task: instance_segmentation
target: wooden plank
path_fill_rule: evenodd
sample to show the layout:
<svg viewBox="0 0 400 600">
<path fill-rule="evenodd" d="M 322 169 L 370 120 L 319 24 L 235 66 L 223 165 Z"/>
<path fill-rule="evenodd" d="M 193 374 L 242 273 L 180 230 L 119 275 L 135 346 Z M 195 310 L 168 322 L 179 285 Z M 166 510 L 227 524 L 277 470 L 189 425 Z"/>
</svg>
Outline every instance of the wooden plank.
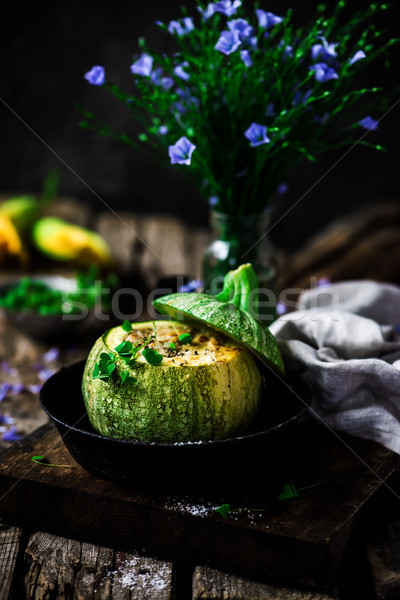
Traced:
<svg viewBox="0 0 400 600">
<path fill-rule="evenodd" d="M 172 592 L 172 564 L 151 558 L 85 543 L 39 532 L 31 535 L 25 554 L 27 573 L 24 580 L 24 590 L 28 599 L 41 600 L 50 597 L 55 597 L 59 600 L 75 599 L 84 600 L 170 600 Z"/>
<path fill-rule="evenodd" d="M 94 224 L 94 228 L 108 243 L 117 262 L 119 272 L 123 274 L 128 274 L 134 272 L 141 272 L 142 255 L 146 247 L 146 242 L 142 236 L 142 218 L 134 214 L 125 212 L 119 212 L 117 216 L 108 210 L 99 214 Z"/>
<path fill-rule="evenodd" d="M 337 219 L 308 241 L 290 257 L 286 257 L 284 266 L 281 270 L 279 285 L 281 290 L 290 287 L 309 288 L 311 276 L 328 277 L 333 281 L 352 278 L 372 278 L 382 281 L 400 281 L 400 267 L 397 250 L 397 241 L 400 234 L 400 207 L 398 203 L 373 204 Z"/>
<path fill-rule="evenodd" d="M 236 600 L 240 599 L 251 600 L 337 600 L 338 596 L 335 590 L 331 592 L 308 590 L 301 590 L 285 587 L 277 587 L 272 585 L 260 583 L 228 574 L 212 569 L 200 566 L 196 566 L 194 571 L 193 580 L 193 593 L 192 600 Z"/>
<path fill-rule="evenodd" d="M 373 578 L 376 596 L 376 600 L 398 600 L 400 597 L 400 521 L 396 520 L 388 523 L 381 527 L 379 537 L 368 544 L 367 549 L 367 555 Z"/>
<path fill-rule="evenodd" d="M 21 549 L 21 544 L 22 530 L 18 528 L 4 525 L 0 525 L 0 598 L 3 600 L 8 600 L 9 598 L 16 597 L 15 592 L 15 585 L 18 580 L 17 562 Z"/>
<path fill-rule="evenodd" d="M 167 275 L 186 275 L 190 266 L 187 259 L 186 242 L 186 234 L 184 224 L 175 218 L 165 215 L 153 215 L 143 223 L 142 236 L 146 241 L 147 245 L 143 253 L 141 266 L 142 272 L 146 274 L 147 281 L 150 289 L 154 287 L 160 277 Z"/>
<path fill-rule="evenodd" d="M 376 443 L 347 436 L 345 446 L 323 428 L 311 425 L 292 433 L 286 454 L 281 448 L 271 461 L 261 453 L 234 477 L 224 478 L 223 468 L 218 480 L 204 481 L 198 491 L 147 489 L 141 484 L 126 486 L 103 480 L 89 473 L 72 459 L 53 426 L 49 424 L 41 428 L 5 452 L 0 468 L 0 513 L 7 521 L 16 525 L 29 525 L 40 530 L 129 551 L 133 546 L 169 560 L 186 560 L 188 556 L 196 563 L 256 580 L 277 579 L 311 585 L 327 585 L 336 576 L 345 549 L 357 523 L 362 524 L 363 508 L 399 466 L 399 457 Z M 322 486 L 312 488 L 293 501 L 279 502 L 278 497 L 284 483 L 293 481 L 297 487 L 325 480 Z M 225 520 L 213 509 L 226 502 L 235 508 L 263 507 L 263 512 L 246 512 L 232 513 Z M 71 469 L 46 468 L 32 463 L 31 457 L 38 454 L 44 455 L 51 463 L 72 465 Z M 284 453 L 284 460 L 278 461 L 278 453 Z"/>
</svg>

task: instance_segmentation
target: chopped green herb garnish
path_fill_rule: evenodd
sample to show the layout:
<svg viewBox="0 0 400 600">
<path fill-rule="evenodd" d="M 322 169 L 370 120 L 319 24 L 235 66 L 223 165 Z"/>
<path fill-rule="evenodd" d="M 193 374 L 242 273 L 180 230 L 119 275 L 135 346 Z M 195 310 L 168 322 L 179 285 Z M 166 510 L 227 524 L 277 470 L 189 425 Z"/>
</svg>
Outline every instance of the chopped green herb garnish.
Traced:
<svg viewBox="0 0 400 600">
<path fill-rule="evenodd" d="M 37 455 L 32 457 L 32 462 L 33 462 L 42 466 L 56 467 L 65 468 L 72 468 L 72 465 L 64 465 L 54 464 L 47 462 L 43 455 Z"/>
<path fill-rule="evenodd" d="M 170 342 L 169 346 L 168 347 L 174 350 L 176 350 L 176 346 L 175 346 L 174 342 Z"/>
<path fill-rule="evenodd" d="M 125 320 L 122 325 L 122 329 L 126 332 L 130 332 L 132 330 L 132 326 L 130 322 L 127 320 Z"/>
<path fill-rule="evenodd" d="M 133 344 L 129 341 L 124 341 L 115 347 L 114 350 L 116 352 L 122 357 L 127 356 L 131 357 L 132 355 Z"/>
<path fill-rule="evenodd" d="M 279 494 L 278 499 L 282 501 L 283 500 L 290 499 L 295 497 L 299 497 L 299 495 L 296 489 L 293 484 L 285 484 L 283 488 L 283 491 Z"/>
<path fill-rule="evenodd" d="M 115 355 L 102 352 L 100 355 L 100 359 L 99 362 L 95 364 L 93 371 L 93 379 L 99 379 L 104 381 L 108 380 L 115 369 Z"/>
<path fill-rule="evenodd" d="M 215 512 L 219 513 L 223 518 L 226 518 L 228 515 L 230 511 L 230 504 L 227 503 L 215 508 Z"/>
<path fill-rule="evenodd" d="M 130 375 L 129 371 L 123 371 L 121 374 L 121 382 L 124 383 L 136 383 L 137 381 L 138 380 L 134 377 Z"/>
<path fill-rule="evenodd" d="M 145 348 L 142 353 L 142 354 L 147 362 L 152 365 L 157 365 L 161 363 L 163 359 L 162 355 L 151 348 Z"/>
<path fill-rule="evenodd" d="M 180 335 L 179 336 L 179 341 L 184 344 L 191 344 L 193 340 L 189 333 L 184 333 Z"/>
<path fill-rule="evenodd" d="M 284 485 L 283 490 L 279 495 L 277 499 L 282 500 L 301 497 L 300 496 L 298 492 L 303 491 L 322 484 L 325 481 L 323 481 L 308 486 L 296 489 L 293 483 L 287 484 Z"/>
</svg>

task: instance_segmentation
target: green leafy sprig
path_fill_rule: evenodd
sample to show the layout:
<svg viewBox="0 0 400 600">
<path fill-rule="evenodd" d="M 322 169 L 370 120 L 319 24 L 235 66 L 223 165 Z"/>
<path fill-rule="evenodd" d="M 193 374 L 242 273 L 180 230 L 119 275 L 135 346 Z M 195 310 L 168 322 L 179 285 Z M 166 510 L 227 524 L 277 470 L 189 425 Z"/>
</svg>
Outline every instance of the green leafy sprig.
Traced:
<svg viewBox="0 0 400 600">
<path fill-rule="evenodd" d="M 48 467 L 69 468 L 73 468 L 71 465 L 55 464 L 47 462 L 44 456 L 42 455 L 36 455 L 32 457 L 32 462 L 33 462 L 39 465 Z"/>
</svg>

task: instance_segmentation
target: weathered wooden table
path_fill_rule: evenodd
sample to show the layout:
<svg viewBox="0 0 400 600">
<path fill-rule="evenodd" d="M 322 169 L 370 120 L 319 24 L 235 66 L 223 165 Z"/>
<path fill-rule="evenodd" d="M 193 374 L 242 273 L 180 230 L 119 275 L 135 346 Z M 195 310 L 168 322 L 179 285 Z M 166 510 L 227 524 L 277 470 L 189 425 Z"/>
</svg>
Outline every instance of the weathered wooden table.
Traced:
<svg viewBox="0 0 400 600">
<path fill-rule="evenodd" d="M 101 541 L 113 539 L 113 528 L 124 522 L 112 513 L 112 501 L 128 502 L 131 519 L 138 507 L 137 494 L 94 479 L 78 466 L 68 476 L 68 484 L 61 481 L 60 471 L 36 465 L 21 471 L 21 462 L 40 450 L 40 440 L 58 438 L 38 402 L 38 386 L 51 372 L 85 357 L 98 332 L 89 328 L 76 342 L 49 353 L 53 346 L 29 338 L 0 315 L 0 384 L 12 384 L 11 390 L 1 387 L 1 431 L 14 431 L 4 416 L 12 418 L 19 441 L 0 440 L 2 454 L 0 470 L 0 600 L 17 599 L 177 599 L 272 599 L 367 600 L 400 597 L 400 505 L 397 456 L 376 444 L 358 440 L 346 440 L 365 464 L 340 443 L 327 442 L 327 447 L 314 451 L 325 455 L 318 463 L 329 483 L 301 499 L 269 512 L 224 522 L 212 509 L 212 500 L 175 495 L 158 497 L 156 492 L 141 495 L 141 503 L 148 502 L 150 516 L 164 515 L 167 532 L 169 519 L 190 518 L 192 539 L 187 538 L 187 553 L 179 532 L 161 545 L 148 544 L 142 533 L 136 538 L 133 529 L 131 543 L 124 534 L 110 545 Z M 148 291 L 164 276 L 181 274 L 199 278 L 201 254 L 208 238 L 206 230 L 188 230 L 184 225 L 173 217 L 101 214 L 94 217 L 78 203 L 69 200 L 58 204 L 58 214 L 96 228 L 108 239 L 118 260 L 121 276 L 141 281 Z M 281 285 L 294 287 L 308 278 L 328 276 L 337 279 L 357 276 L 354 265 L 358 244 L 363 268 L 368 263 L 366 241 L 371 228 L 386 254 L 394 250 L 383 230 L 399 227 L 400 210 L 393 206 L 369 211 L 361 225 L 359 216 L 352 217 L 340 225 L 335 225 L 297 254 L 296 259 L 281 255 L 283 270 Z M 290 541 L 308 535 L 309 547 L 329 527 L 334 538 L 321 545 L 321 568 L 326 569 L 330 551 L 334 562 L 334 576 L 325 589 L 318 585 L 318 560 L 309 585 L 299 577 L 285 581 L 284 553 L 291 548 Z M 280 576 L 276 579 L 265 558 L 265 578 L 246 576 L 235 567 L 229 570 L 230 556 L 240 558 L 240 548 L 235 548 L 234 524 L 244 544 L 247 531 L 256 549 L 262 535 L 275 542 L 276 556 L 269 557 Z M 103 494 L 106 487 L 111 517 L 93 532 L 68 521 L 69 515 L 80 514 L 81 523 L 96 522 L 98 505 L 90 502 L 90 494 Z M 383 278 L 396 282 L 400 280 L 399 260 L 392 259 L 392 272 L 386 264 Z M 252 572 L 252 562 L 262 564 L 259 556 L 242 555 L 247 574 Z M 60 442 L 56 458 L 71 464 L 72 459 Z M 296 546 L 297 558 L 308 565 L 306 545 Z M 368 274 L 360 271 L 358 276 L 381 278 L 370 261 Z M 201 534 L 202 529 L 217 537 L 207 542 Z M 209 561 L 199 546 L 209 543 Z M 57 498 L 60 506 L 45 504 Z M 260 471 L 260 481 L 269 475 Z M 70 508 L 67 498 L 71 498 L 75 504 Z M 226 543 L 226 560 L 221 560 Z M 343 260 L 346 255 L 353 257 L 351 261 Z"/>
</svg>

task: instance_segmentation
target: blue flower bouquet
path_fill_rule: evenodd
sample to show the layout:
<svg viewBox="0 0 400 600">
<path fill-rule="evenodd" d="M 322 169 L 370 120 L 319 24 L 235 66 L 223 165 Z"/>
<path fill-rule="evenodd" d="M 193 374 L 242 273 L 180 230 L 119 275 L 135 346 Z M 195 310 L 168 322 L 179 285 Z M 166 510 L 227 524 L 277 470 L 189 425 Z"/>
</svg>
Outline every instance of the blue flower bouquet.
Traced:
<svg viewBox="0 0 400 600">
<path fill-rule="evenodd" d="M 112 94 L 129 107 L 133 118 L 142 124 L 143 131 L 136 137 L 114 131 L 91 112 L 81 107 L 83 118 L 80 125 L 101 135 L 112 136 L 133 147 L 146 149 L 178 168 L 188 169 L 202 195 L 219 212 L 238 216 L 253 215 L 262 212 L 294 165 L 303 159 L 314 161 L 320 152 L 356 143 L 382 148 L 364 139 L 363 132 L 377 129 L 380 109 L 384 108 L 388 97 L 377 87 L 358 89 L 359 72 L 387 51 L 397 40 L 384 38 L 375 24 L 377 14 L 387 9 L 385 4 L 375 3 L 361 13 L 348 17 L 344 0 L 339 1 L 328 16 L 320 6 L 314 21 L 307 27 L 295 28 L 291 9 L 284 15 L 277 15 L 260 8 L 260 2 L 247 15 L 243 0 L 223 0 L 206 4 L 199 2 L 196 15 L 189 16 L 184 6 L 181 17 L 168 23 L 156 22 L 161 34 L 173 37 L 175 51 L 170 55 L 153 52 L 144 39 L 139 39 L 140 52 L 134 57 L 131 67 L 132 88 L 125 92 L 110 80 L 106 68 L 96 65 L 84 75 L 88 82 Z"/>
</svg>

